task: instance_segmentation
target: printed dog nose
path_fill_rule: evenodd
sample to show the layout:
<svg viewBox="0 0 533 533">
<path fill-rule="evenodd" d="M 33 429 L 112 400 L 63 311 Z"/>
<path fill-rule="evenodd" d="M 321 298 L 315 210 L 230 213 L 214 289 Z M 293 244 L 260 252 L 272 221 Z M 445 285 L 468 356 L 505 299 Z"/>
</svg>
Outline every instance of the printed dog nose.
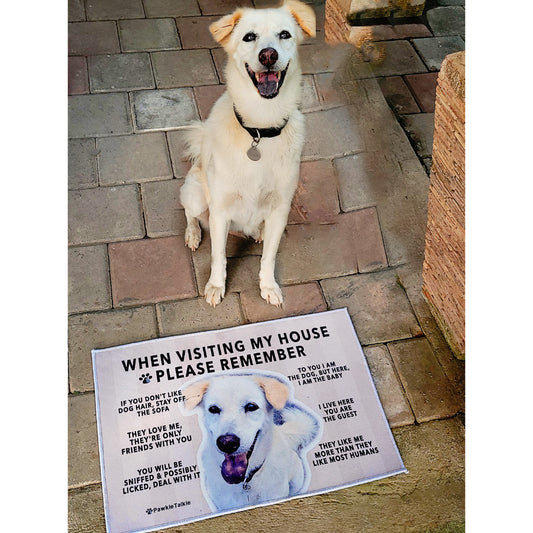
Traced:
<svg viewBox="0 0 533 533">
<path fill-rule="evenodd" d="M 223 452 L 227 454 L 231 454 L 235 452 L 239 448 L 240 444 L 240 439 L 236 435 L 230 434 L 226 434 L 218 437 L 216 442 L 219 449 Z"/>
<path fill-rule="evenodd" d="M 273 66 L 278 59 L 278 55 L 277 51 L 273 48 L 269 47 L 269 48 L 262 49 L 259 53 L 259 60 L 261 64 L 267 67 Z"/>
</svg>

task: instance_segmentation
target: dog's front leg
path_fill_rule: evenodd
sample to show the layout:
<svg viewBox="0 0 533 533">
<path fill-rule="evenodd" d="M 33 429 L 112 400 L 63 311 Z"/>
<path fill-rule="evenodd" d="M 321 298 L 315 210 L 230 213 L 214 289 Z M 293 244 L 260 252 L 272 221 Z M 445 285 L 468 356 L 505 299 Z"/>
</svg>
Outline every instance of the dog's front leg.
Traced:
<svg viewBox="0 0 533 533">
<path fill-rule="evenodd" d="M 210 277 L 205 287 L 204 293 L 207 303 L 214 307 L 221 301 L 225 293 L 226 269 L 226 245 L 230 222 L 219 216 L 213 215 L 211 211 L 209 218 L 209 223 L 211 239 L 211 272 Z"/>
<path fill-rule="evenodd" d="M 280 241 L 287 223 L 288 211 L 277 209 L 270 214 L 265 220 L 263 248 L 259 278 L 260 278 L 260 284 L 261 296 L 269 303 L 277 306 L 281 306 L 283 299 L 280 287 L 276 281 L 274 272 L 275 268 L 275 261 Z"/>
</svg>

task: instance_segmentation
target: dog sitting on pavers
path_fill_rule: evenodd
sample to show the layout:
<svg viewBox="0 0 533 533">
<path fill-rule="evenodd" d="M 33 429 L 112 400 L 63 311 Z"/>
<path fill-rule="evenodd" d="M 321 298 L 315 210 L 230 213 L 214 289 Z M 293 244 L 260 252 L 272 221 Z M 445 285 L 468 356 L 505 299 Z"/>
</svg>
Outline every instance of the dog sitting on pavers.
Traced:
<svg viewBox="0 0 533 533">
<path fill-rule="evenodd" d="M 193 163 L 179 195 L 188 221 L 184 241 L 194 251 L 201 241 L 200 217 L 205 222 L 207 218 L 211 237 L 211 274 L 204 291 L 206 302 L 215 307 L 224 298 L 226 275 L 226 244 L 228 231 L 239 231 L 263 243 L 259 281 L 261 296 L 269 303 L 280 306 L 284 300 L 274 274 L 276 253 L 286 224 L 299 176 L 300 157 L 304 141 L 304 118 L 299 108 L 301 97 L 301 73 L 296 46 L 307 37 L 315 36 L 316 20 L 312 8 L 297 0 L 286 0 L 279 8 L 259 9 L 239 9 L 211 24 L 210 30 L 215 39 L 222 44 L 228 56 L 226 70 L 227 90 L 216 103 L 206 121 L 196 123 L 188 133 L 188 153 Z"/>
<path fill-rule="evenodd" d="M 188 383 L 181 389 L 185 398 L 184 409 L 186 414 L 198 413 L 202 429 L 203 439 L 198 455 L 204 493 L 213 511 L 221 511 L 291 497 L 306 491 L 311 480 L 305 452 L 318 441 L 322 432 L 322 419 L 302 405 L 291 400 L 291 387 L 288 381 L 280 375 L 269 373 L 230 373 Z"/>
</svg>

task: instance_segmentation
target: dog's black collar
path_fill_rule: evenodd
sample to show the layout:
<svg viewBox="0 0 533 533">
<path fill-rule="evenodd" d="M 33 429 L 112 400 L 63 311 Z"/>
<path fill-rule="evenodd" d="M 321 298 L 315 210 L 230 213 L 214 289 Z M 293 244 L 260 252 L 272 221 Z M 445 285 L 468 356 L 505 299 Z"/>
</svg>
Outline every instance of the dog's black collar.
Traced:
<svg viewBox="0 0 533 533">
<path fill-rule="evenodd" d="M 274 137 L 279 136 L 284 128 L 288 122 L 289 118 L 285 118 L 283 123 L 280 127 L 262 128 L 251 128 L 244 125 L 243 120 L 241 116 L 238 112 L 234 105 L 233 109 L 236 117 L 239 123 L 250 135 L 253 139 L 270 138 Z"/>
</svg>

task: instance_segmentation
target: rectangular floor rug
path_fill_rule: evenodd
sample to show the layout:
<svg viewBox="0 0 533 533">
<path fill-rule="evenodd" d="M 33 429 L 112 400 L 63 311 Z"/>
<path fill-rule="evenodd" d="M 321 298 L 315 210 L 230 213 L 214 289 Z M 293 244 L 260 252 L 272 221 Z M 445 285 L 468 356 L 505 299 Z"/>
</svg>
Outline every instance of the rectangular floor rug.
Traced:
<svg viewBox="0 0 533 533">
<path fill-rule="evenodd" d="M 108 533 L 144 532 L 339 489 L 406 472 L 382 408 L 366 360 L 346 309 L 325 312 L 218 330 L 157 339 L 92 351 L 101 470 L 106 524 Z"/>
</svg>

